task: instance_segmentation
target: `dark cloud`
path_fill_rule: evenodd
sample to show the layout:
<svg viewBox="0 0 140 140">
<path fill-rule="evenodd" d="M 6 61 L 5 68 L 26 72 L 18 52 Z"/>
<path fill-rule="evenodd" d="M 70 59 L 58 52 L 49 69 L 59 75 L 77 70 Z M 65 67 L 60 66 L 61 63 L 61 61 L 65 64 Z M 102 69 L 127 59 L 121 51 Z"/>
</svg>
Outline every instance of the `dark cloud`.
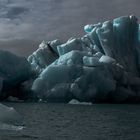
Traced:
<svg viewBox="0 0 140 140">
<path fill-rule="evenodd" d="M 85 24 L 96 23 L 115 18 L 116 17 L 124 15 L 134 14 L 138 17 L 140 17 L 139 7 L 140 1 L 138 0 L 114 0 L 116 1 L 108 0 L 52 0 L 0 0 L 0 41 L 27 40 L 39 41 L 44 40 L 50 40 L 58 38 L 62 40 L 66 40 L 70 37 L 74 36 L 75 37 L 82 36 L 84 33 L 83 28 Z M 25 48 L 30 48 L 30 44 Z M 23 49 L 23 46 L 20 48 Z"/>
<path fill-rule="evenodd" d="M 29 11 L 29 9 L 24 7 L 12 7 L 8 9 L 6 14 L 5 17 L 11 19 L 20 17 L 23 13 L 24 14 Z"/>
</svg>

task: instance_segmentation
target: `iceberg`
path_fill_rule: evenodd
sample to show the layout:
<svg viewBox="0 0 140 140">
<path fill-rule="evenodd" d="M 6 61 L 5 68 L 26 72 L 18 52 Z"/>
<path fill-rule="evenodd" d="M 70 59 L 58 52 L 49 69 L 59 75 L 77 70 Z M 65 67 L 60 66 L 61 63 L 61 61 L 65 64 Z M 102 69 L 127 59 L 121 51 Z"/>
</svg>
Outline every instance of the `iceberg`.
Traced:
<svg viewBox="0 0 140 140">
<path fill-rule="evenodd" d="M 107 21 L 103 23 L 94 24 L 84 26 L 84 29 L 87 34 L 80 38 L 73 38 L 69 39 L 66 43 L 56 45 L 57 50 L 59 57 L 51 63 L 45 67 L 34 81 L 31 89 L 35 96 L 44 100 L 52 102 L 57 100 L 57 102 L 69 102 L 73 99 L 82 102 L 93 102 L 91 103 L 100 102 L 115 102 L 119 103 L 124 102 L 135 102 L 140 101 L 140 87 L 139 89 L 140 83 L 139 71 L 140 67 L 140 54 L 139 25 L 135 16 L 125 16 L 117 18 L 112 21 Z"/>
<path fill-rule="evenodd" d="M 84 29 L 86 33 L 83 37 L 79 38 L 70 38 L 65 44 L 59 40 L 48 41 L 44 41 L 40 44 L 38 49 L 35 51 L 26 59 L 4 51 L 0 51 L 0 99 L 4 99 L 9 96 L 22 97 L 23 99 L 34 100 L 41 100 L 49 102 L 63 102 L 68 103 L 72 101 L 95 103 L 128 103 L 126 102 L 135 103 L 140 103 L 140 33 L 140 26 L 135 16 L 131 15 L 132 16 L 125 16 L 117 18 L 111 21 L 106 21 L 102 23 L 86 25 Z M 18 87 L 21 91 L 16 94 L 11 93 L 10 91 L 17 90 Z"/>
<path fill-rule="evenodd" d="M 10 96 L 15 96 L 13 95 L 20 97 L 20 94 L 18 93 L 16 94 L 19 88 L 22 83 L 30 78 L 33 74 L 32 69 L 29 62 L 23 57 L 17 56 L 7 51 L 0 50 L 0 100 L 6 99 L 6 98 Z"/>
</svg>

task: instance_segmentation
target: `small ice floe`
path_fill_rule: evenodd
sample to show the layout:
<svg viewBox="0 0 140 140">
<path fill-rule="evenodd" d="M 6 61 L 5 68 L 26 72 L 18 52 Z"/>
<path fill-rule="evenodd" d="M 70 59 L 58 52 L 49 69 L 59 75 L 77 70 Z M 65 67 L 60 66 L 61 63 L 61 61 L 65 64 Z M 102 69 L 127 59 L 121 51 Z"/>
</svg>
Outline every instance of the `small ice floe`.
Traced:
<svg viewBox="0 0 140 140">
<path fill-rule="evenodd" d="M 79 102 L 78 100 L 74 99 L 73 99 L 68 103 L 70 104 L 83 105 L 92 105 L 92 103 L 90 102 Z"/>
<path fill-rule="evenodd" d="M 9 130 L 18 131 L 23 130 L 24 126 L 20 126 L 12 125 L 4 123 L 0 123 L 0 130 Z"/>
<path fill-rule="evenodd" d="M 20 130 L 21 130 L 25 127 L 21 126 L 23 125 L 23 117 L 12 107 L 8 107 L 2 104 L 0 104 L 0 130 L 17 130 L 15 131 Z"/>
</svg>

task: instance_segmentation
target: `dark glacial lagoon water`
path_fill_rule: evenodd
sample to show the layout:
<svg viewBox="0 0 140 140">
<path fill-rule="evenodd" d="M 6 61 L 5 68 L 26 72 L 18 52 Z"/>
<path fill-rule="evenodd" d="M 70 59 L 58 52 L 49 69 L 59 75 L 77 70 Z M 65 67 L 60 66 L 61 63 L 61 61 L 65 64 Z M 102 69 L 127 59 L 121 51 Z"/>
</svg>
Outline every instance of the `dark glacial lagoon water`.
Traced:
<svg viewBox="0 0 140 140">
<path fill-rule="evenodd" d="M 83 105 L 57 104 L 38 103 L 3 103 L 9 106 L 13 106 L 20 114 L 24 116 L 24 121 L 25 129 L 18 131 L 4 130 L 0 130 L 0 140 L 140 140 L 140 105 L 130 105 L 126 104 L 122 105 L 110 104 L 105 104 Z"/>
</svg>

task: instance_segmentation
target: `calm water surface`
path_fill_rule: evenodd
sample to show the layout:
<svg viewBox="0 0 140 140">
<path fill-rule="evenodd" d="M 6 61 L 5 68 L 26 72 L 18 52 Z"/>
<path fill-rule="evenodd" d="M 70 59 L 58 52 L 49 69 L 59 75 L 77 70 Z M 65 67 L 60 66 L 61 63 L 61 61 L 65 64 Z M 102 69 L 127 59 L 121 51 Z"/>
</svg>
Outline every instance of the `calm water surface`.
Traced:
<svg viewBox="0 0 140 140">
<path fill-rule="evenodd" d="M 38 140 L 113 140 L 139 140 L 140 136 L 140 105 L 130 105 L 124 104 L 126 105 L 105 104 L 85 105 L 80 105 L 58 104 L 36 103 L 5 103 L 6 105 L 13 106 L 18 112 L 24 116 L 24 122 L 25 128 L 20 131 L 14 131 L 0 130 L 0 140 L 33 140 L 37 139 Z"/>
</svg>

